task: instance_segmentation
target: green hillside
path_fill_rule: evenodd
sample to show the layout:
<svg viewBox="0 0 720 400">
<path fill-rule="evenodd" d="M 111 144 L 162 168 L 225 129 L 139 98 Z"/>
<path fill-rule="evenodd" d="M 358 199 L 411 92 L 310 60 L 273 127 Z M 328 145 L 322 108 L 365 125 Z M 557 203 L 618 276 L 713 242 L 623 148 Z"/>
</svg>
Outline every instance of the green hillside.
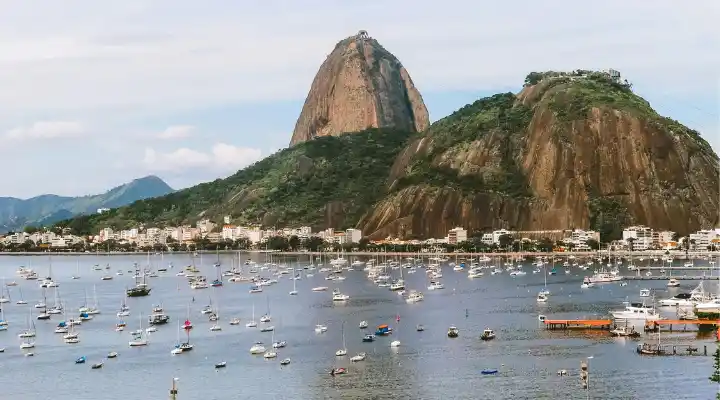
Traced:
<svg viewBox="0 0 720 400">
<path fill-rule="evenodd" d="M 393 130 L 373 129 L 361 132 L 334 137 L 322 137 L 285 149 L 246 168 L 227 178 L 205 183 L 161 197 L 137 202 L 99 215 L 84 216 L 63 221 L 56 225 L 68 227 L 78 234 L 96 233 L 103 228 L 123 229 L 142 224 L 149 226 L 175 226 L 207 218 L 220 223 L 224 215 L 231 215 L 235 224 L 259 224 L 278 227 L 308 225 L 318 229 L 329 227 L 345 228 L 354 226 L 362 214 L 383 196 L 385 181 L 395 158 L 412 134 Z"/>
</svg>

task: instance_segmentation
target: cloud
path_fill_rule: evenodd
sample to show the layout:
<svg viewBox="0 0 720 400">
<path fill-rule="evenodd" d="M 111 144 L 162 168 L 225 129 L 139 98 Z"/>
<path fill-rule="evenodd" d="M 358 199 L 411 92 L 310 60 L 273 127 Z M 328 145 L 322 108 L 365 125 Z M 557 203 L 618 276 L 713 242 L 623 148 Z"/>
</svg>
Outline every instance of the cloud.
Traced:
<svg viewBox="0 0 720 400">
<path fill-rule="evenodd" d="M 86 132 L 84 127 L 80 122 L 66 121 L 40 121 L 28 126 L 12 128 L 5 133 L 4 137 L 8 139 L 20 140 L 43 139 L 54 139 L 71 138 L 83 136 Z"/>
<path fill-rule="evenodd" d="M 174 125 L 176 126 L 171 126 L 166 129 L 158 134 L 157 137 L 160 139 L 178 139 L 190 137 L 195 131 L 195 127 L 190 125 Z"/>
<path fill-rule="evenodd" d="M 148 170 L 154 172 L 167 171 L 177 173 L 192 170 L 203 169 L 213 173 L 225 173 L 234 172 L 261 159 L 261 150 L 252 148 L 238 147 L 223 143 L 216 143 L 209 152 L 203 152 L 187 148 L 180 148 L 170 152 L 159 152 L 152 148 L 145 148 L 143 163 Z"/>
</svg>

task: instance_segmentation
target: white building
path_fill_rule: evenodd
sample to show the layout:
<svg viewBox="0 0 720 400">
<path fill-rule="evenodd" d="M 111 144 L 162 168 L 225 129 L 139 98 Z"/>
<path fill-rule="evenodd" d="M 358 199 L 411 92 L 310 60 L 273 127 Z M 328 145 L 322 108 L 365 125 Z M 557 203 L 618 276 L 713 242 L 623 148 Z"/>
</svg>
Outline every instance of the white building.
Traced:
<svg viewBox="0 0 720 400">
<path fill-rule="evenodd" d="M 569 231 L 569 236 L 564 239 L 563 242 L 568 243 L 572 243 L 577 251 L 588 251 L 593 250 L 586 244 L 590 240 L 594 240 L 598 242 L 600 241 L 600 236 L 599 232 L 595 231 L 588 231 L 580 229 L 576 229 L 570 232 Z"/>
<path fill-rule="evenodd" d="M 447 242 L 449 244 L 456 245 L 463 242 L 467 241 L 467 230 L 461 227 L 457 227 L 452 229 L 448 231 Z"/>
<path fill-rule="evenodd" d="M 687 239 L 690 241 L 690 250 L 699 251 L 705 251 L 713 244 L 720 244 L 720 229 L 713 230 L 701 230 L 695 233 L 690 234 Z"/>
<path fill-rule="evenodd" d="M 625 245 L 630 246 L 630 241 L 627 239 L 634 239 L 633 241 L 632 250 L 641 251 L 651 249 L 653 245 L 653 231 L 651 228 L 644 226 L 634 226 L 623 229 L 623 241 Z"/>
<path fill-rule="evenodd" d="M 362 238 L 362 231 L 361 231 L 357 229 L 347 229 L 345 232 L 345 241 L 348 243 L 359 243 Z"/>
<path fill-rule="evenodd" d="M 255 229 L 249 229 L 245 230 L 245 236 L 249 239 L 251 243 L 256 244 L 260 242 L 264 239 L 263 231 L 257 228 L 253 228 Z"/>
<path fill-rule="evenodd" d="M 98 208 L 97 211 L 98 214 L 101 214 L 110 210 L 109 208 Z"/>
</svg>

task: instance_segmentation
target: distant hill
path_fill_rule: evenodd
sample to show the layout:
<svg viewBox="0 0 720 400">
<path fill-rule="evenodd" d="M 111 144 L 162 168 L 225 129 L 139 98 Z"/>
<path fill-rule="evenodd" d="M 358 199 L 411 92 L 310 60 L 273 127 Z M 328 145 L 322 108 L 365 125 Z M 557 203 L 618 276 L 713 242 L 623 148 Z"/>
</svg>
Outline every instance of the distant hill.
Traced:
<svg viewBox="0 0 720 400">
<path fill-rule="evenodd" d="M 138 200 L 161 196 L 170 193 L 174 190 L 161 179 L 155 176 L 147 176 L 116 187 L 102 194 L 77 197 L 58 196 L 50 194 L 42 195 L 27 199 L 22 199 L 10 197 L 0 197 L 0 232 L 20 230 L 27 226 L 48 226 L 60 221 L 82 214 L 89 214 L 96 213 L 99 208 L 116 208 L 130 204 Z"/>
</svg>

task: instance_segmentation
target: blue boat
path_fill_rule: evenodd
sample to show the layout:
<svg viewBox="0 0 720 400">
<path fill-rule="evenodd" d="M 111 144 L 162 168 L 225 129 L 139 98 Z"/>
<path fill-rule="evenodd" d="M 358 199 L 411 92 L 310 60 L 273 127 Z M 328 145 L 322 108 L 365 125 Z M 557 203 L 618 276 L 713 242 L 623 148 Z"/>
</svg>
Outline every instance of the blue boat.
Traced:
<svg viewBox="0 0 720 400">
<path fill-rule="evenodd" d="M 62 321 L 58 323 L 57 327 L 59 328 L 63 328 L 67 326 L 66 322 L 64 321 Z"/>
<path fill-rule="evenodd" d="M 75 361 L 76 364 L 82 364 L 86 362 L 86 357 L 84 356 L 78 357 Z"/>
<path fill-rule="evenodd" d="M 498 373 L 498 370 L 496 369 L 484 369 L 486 370 L 482 370 L 481 373 L 483 375 L 490 375 Z"/>
<path fill-rule="evenodd" d="M 390 334 L 392 332 L 392 328 L 385 324 L 378 326 L 375 333 L 376 336 L 382 336 Z"/>
<path fill-rule="evenodd" d="M 215 279 L 211 284 L 211 286 L 216 287 L 223 286 L 223 282 L 220 280 Z"/>
<path fill-rule="evenodd" d="M 465 264 L 463 261 L 461 264 L 460 262 L 460 267 L 463 268 L 465 268 Z"/>
<path fill-rule="evenodd" d="M 551 275 L 555 275 L 557 274 L 557 270 L 554 266 L 549 273 Z"/>
</svg>

